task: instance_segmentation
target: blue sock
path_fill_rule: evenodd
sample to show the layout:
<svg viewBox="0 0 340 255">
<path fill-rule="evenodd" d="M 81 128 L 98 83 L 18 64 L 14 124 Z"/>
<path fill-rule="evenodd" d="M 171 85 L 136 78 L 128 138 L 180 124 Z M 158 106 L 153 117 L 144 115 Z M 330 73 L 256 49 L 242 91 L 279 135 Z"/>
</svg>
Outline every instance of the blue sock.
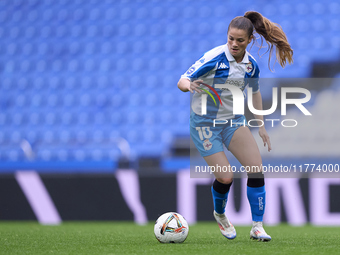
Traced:
<svg viewBox="0 0 340 255">
<path fill-rule="evenodd" d="M 251 187 L 247 186 L 247 194 L 248 200 L 250 204 L 252 216 L 252 220 L 255 221 L 263 221 L 263 217 L 265 209 L 265 194 L 266 196 L 265 186 L 259 187 Z"/>
<path fill-rule="evenodd" d="M 224 214 L 227 201 L 228 197 L 229 191 L 227 193 L 223 194 L 216 192 L 212 186 L 211 189 L 211 190 L 213 198 L 214 206 L 214 210 L 219 214 Z"/>
</svg>

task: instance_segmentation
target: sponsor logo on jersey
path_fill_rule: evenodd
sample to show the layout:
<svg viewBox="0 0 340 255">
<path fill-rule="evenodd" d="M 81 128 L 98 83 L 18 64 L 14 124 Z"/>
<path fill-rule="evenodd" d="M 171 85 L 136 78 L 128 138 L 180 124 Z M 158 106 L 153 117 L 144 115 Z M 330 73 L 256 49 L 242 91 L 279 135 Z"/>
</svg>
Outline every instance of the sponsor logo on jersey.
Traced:
<svg viewBox="0 0 340 255">
<path fill-rule="evenodd" d="M 206 150 L 210 150 L 212 148 L 212 144 L 209 139 L 205 139 L 207 140 L 204 140 L 203 145 L 204 149 Z"/>
<path fill-rule="evenodd" d="M 227 79 L 225 83 L 227 85 L 233 85 L 243 90 L 245 86 L 245 82 L 244 79 Z M 221 90 L 228 90 L 228 88 L 221 88 Z"/>
<path fill-rule="evenodd" d="M 225 69 L 229 67 L 224 63 L 220 63 L 219 67 L 217 68 L 220 69 Z"/>
<path fill-rule="evenodd" d="M 206 58 L 201 58 L 199 61 L 199 62 L 204 63 L 205 59 Z"/>
</svg>

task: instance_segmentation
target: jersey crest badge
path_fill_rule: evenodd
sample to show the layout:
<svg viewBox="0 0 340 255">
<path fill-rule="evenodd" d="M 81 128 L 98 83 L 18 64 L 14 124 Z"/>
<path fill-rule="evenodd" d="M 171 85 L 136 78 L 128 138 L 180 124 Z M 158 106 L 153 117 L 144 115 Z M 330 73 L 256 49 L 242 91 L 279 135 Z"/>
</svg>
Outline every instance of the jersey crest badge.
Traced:
<svg viewBox="0 0 340 255">
<path fill-rule="evenodd" d="M 252 72 L 253 68 L 253 66 L 251 62 L 250 61 L 247 65 L 246 63 L 246 72 L 248 73 Z"/>
<path fill-rule="evenodd" d="M 210 150 L 212 148 L 212 144 L 209 139 L 205 139 L 207 140 L 204 140 L 203 145 L 204 149 L 206 150 Z"/>
</svg>

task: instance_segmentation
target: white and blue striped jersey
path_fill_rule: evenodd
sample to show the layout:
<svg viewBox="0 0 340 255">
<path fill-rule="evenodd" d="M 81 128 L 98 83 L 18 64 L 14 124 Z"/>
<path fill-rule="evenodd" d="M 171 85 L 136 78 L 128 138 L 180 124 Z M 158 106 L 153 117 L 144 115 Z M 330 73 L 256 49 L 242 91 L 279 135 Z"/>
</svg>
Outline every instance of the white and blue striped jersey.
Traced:
<svg viewBox="0 0 340 255">
<path fill-rule="evenodd" d="M 193 81 L 197 79 L 202 79 L 206 85 L 207 84 L 214 88 L 218 94 L 223 104 L 216 104 L 210 96 L 207 97 L 207 106 L 206 104 L 207 113 L 204 117 L 216 119 L 227 119 L 234 118 L 233 112 L 232 95 L 228 89 L 220 89 L 215 87 L 216 84 L 231 84 L 238 87 L 243 91 L 248 86 L 252 87 L 253 93 L 257 93 L 259 90 L 258 77 L 259 79 L 259 68 L 254 58 L 246 51 L 245 55 L 242 61 L 238 64 L 229 51 L 227 44 L 216 47 L 207 52 L 186 71 L 187 72 L 180 77 Z M 195 92 L 192 99 L 192 109 L 197 115 L 202 115 L 202 94 L 208 94 L 202 91 L 201 93 Z M 205 85 L 199 86 L 209 92 L 214 96 L 216 102 L 219 102 L 217 96 Z"/>
</svg>

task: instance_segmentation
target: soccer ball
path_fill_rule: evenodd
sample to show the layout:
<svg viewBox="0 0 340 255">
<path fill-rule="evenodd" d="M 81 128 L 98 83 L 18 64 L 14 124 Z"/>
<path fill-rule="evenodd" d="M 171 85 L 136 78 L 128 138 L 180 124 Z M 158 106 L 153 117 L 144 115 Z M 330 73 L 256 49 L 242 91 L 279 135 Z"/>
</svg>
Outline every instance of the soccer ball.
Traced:
<svg viewBox="0 0 340 255">
<path fill-rule="evenodd" d="M 181 243 L 185 241 L 188 235 L 189 229 L 188 223 L 187 222 L 184 218 L 183 216 L 178 213 L 174 212 L 167 212 L 160 216 L 156 221 L 154 228 L 154 233 L 157 240 L 162 243 Z"/>
</svg>

